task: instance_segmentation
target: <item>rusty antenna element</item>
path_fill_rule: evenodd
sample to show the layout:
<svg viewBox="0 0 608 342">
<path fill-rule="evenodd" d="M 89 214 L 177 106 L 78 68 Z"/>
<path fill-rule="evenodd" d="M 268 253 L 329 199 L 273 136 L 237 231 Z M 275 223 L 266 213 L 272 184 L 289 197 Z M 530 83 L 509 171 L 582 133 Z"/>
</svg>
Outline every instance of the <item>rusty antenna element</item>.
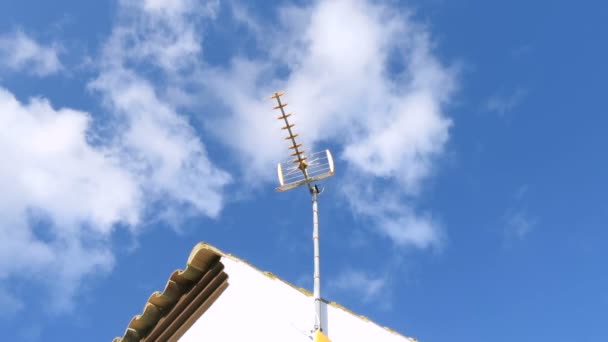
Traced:
<svg viewBox="0 0 608 342">
<path fill-rule="evenodd" d="M 288 119 L 293 113 L 286 113 L 284 109 L 287 103 L 281 103 L 281 97 L 285 94 L 281 92 L 276 92 L 270 97 L 277 100 L 277 105 L 273 109 L 279 109 L 282 114 L 276 118 L 284 121 L 285 125 L 282 129 L 288 131 L 288 136 L 284 139 L 290 141 L 290 149 L 292 159 L 284 163 L 279 163 L 277 167 L 277 172 L 280 186 L 275 189 L 278 191 L 286 191 L 300 186 L 306 184 L 312 197 L 313 225 L 314 269 L 314 289 L 313 294 L 315 306 L 315 322 L 313 332 L 315 342 L 320 341 L 330 341 L 324 334 L 327 330 L 327 323 L 325 317 L 322 317 L 321 307 L 320 274 L 319 234 L 318 213 L 318 195 L 322 192 L 314 182 L 327 178 L 335 174 L 333 158 L 329 150 L 325 150 L 318 152 L 306 155 L 301 143 L 296 142 L 298 134 L 294 132 L 293 128 L 296 124 L 290 124 Z"/>
</svg>

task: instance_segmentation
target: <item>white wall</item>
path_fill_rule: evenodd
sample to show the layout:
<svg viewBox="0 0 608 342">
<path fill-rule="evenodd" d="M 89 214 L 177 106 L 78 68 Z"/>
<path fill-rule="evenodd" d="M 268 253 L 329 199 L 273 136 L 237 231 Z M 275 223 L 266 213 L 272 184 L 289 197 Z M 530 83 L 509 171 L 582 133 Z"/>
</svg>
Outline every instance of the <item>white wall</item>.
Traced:
<svg viewBox="0 0 608 342">
<path fill-rule="evenodd" d="M 256 341 L 265 342 L 286 342 L 311 341 L 310 332 L 314 323 L 314 311 L 313 298 L 309 297 L 281 281 L 267 276 L 243 262 L 224 256 L 222 262 L 229 277 L 229 286 L 217 300 L 185 334 L 179 342 L 225 341 L 248 342 Z M 367 322 L 348 312 L 330 305 L 323 304 L 328 324 L 326 334 L 334 342 L 354 342 L 358 341 L 383 342 L 409 342 L 409 339 L 387 330 L 371 322 Z"/>
</svg>

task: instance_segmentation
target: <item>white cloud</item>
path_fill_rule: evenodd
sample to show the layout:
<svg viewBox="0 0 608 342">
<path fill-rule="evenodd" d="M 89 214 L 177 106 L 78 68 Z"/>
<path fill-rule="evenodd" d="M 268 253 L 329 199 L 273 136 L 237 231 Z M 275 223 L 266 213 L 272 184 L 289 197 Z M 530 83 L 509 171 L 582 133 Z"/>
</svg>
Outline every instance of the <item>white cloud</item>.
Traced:
<svg viewBox="0 0 608 342">
<path fill-rule="evenodd" d="M 53 109 L 45 99 L 33 99 L 27 104 L 20 103 L 9 91 L 0 88 L 0 118 L 3 124 L 0 128 L 0 154 L 4 160 L 0 169 L 0 186 L 3 190 L 0 196 L 0 279 L 4 280 L 12 277 L 31 278 L 48 283 L 53 289 L 53 304 L 57 310 L 69 309 L 70 299 L 75 293 L 82 278 L 91 275 L 97 270 L 108 270 L 114 261 L 105 241 L 117 222 L 134 225 L 139 221 L 140 191 L 132 175 L 120 166 L 118 160 L 112 158 L 108 151 L 91 146 L 87 140 L 91 117 L 86 113 L 69 109 Z"/>
<path fill-rule="evenodd" d="M 187 15 L 192 17 L 203 16 L 215 16 L 220 6 L 219 0 L 208 0 L 204 1 L 198 0 L 146 0 L 142 1 L 134 0 L 120 0 L 120 4 L 125 8 L 131 10 L 136 9 L 143 10 L 147 15 L 172 16 L 176 16 Z"/>
<path fill-rule="evenodd" d="M 46 46 L 39 43 L 21 31 L 18 30 L 8 34 L 0 35 L 0 63 L 2 68 L 7 68 L 11 70 L 23 70 L 39 76 L 43 76 L 55 73 L 62 69 L 62 65 L 59 59 L 59 49 L 56 45 Z"/>
<path fill-rule="evenodd" d="M 52 293 L 52 311 L 71 310 L 74 296 L 80 293 L 84 278 L 110 271 L 114 262 L 110 240 L 112 232 L 120 225 L 135 230 L 142 222 L 152 219 L 177 220 L 192 214 L 216 217 L 224 203 L 223 189 L 231 177 L 210 162 L 204 145 L 188 120 L 166 96 L 168 89 L 142 71 L 154 67 L 169 80 L 176 79 L 182 71 L 196 65 L 200 37 L 188 16 L 199 7 L 186 7 L 195 2 L 149 2 L 142 5 L 135 2 L 121 1 L 120 15 L 99 59 L 99 74 L 88 86 L 100 96 L 109 115 L 100 121 L 93 121 L 88 113 L 70 109 L 54 109 L 46 99 L 35 99 L 23 104 L 6 90 L 0 90 L 0 117 L 3 123 L 0 136 L 0 149 L 5 167 L 0 169 L 0 187 L 4 190 L 0 200 L 0 281 L 10 284 L 10 279 L 24 279 L 46 284 Z M 167 210 L 150 217 L 148 208 L 159 202 Z M 9 298 L 13 289 L 7 288 Z"/>
<path fill-rule="evenodd" d="M 212 217 L 218 214 L 223 204 L 222 188 L 230 181 L 229 175 L 215 167 L 209 160 L 204 146 L 185 118 L 177 114 L 171 105 L 159 99 L 150 83 L 129 72 L 112 70 L 103 73 L 91 86 L 101 92 L 109 103 L 109 107 L 122 122 L 124 129 L 117 142 L 117 147 L 123 155 L 123 159 L 130 162 L 130 167 L 137 173 L 147 192 L 157 198 L 167 197 L 179 203 L 193 206 L 196 211 Z"/>
<path fill-rule="evenodd" d="M 287 91 L 288 112 L 295 112 L 296 129 L 309 149 L 327 143 L 338 145 L 337 157 L 346 163 L 347 171 L 339 170 L 342 188 L 357 189 L 363 187 L 373 187 L 365 193 L 386 193 L 391 196 L 395 208 L 389 212 L 372 202 L 383 198 L 352 195 L 350 191 L 345 197 L 356 208 L 374 208 L 378 210 L 354 210 L 359 214 L 372 220 L 381 233 L 401 245 L 411 245 L 423 248 L 438 245 L 441 229 L 429 215 L 416 213 L 413 203 L 425 180 L 433 172 L 433 162 L 441 153 L 448 139 L 451 120 L 443 113 L 455 86 L 453 72 L 441 64 L 432 51 L 432 44 L 427 30 L 414 22 L 407 13 L 388 5 L 361 0 L 357 1 L 318 1 L 307 7 L 288 7 L 280 9 L 281 25 L 272 27 L 258 26 L 242 7 L 237 6 L 238 20 L 253 29 L 264 57 L 254 58 L 237 55 L 225 69 L 220 67 L 207 71 L 203 83 L 221 99 L 230 94 L 224 105 L 232 113 L 214 122 L 219 136 L 236 150 L 249 176 L 272 181 L 274 163 L 284 159 L 286 145 L 278 144 L 281 140 L 280 122 L 274 120 L 268 95 L 280 88 Z"/>
<path fill-rule="evenodd" d="M 215 1 L 181 0 L 176 1 L 156 0 L 137 1 L 133 0 L 121 0 L 116 22 L 111 35 L 106 43 L 102 61 L 106 67 L 114 68 L 129 65 L 129 68 L 135 70 L 137 66 L 152 66 L 160 69 L 171 76 L 184 70 L 190 71 L 197 65 L 201 50 L 202 33 L 200 29 L 202 20 L 213 18 L 218 10 L 219 4 Z"/>
<path fill-rule="evenodd" d="M 168 197 L 179 203 L 193 207 L 195 211 L 212 217 L 218 214 L 223 205 L 223 188 L 230 180 L 230 176 L 210 163 L 204 144 L 189 123 L 187 116 L 181 115 L 167 94 L 170 89 L 163 81 L 149 79 L 140 69 L 152 66 L 161 71 L 169 84 L 185 69 L 197 68 L 201 38 L 191 14 L 208 8 L 201 3 L 193 1 L 168 2 L 164 1 L 133 2 L 124 0 L 122 4 L 118 21 L 104 48 L 99 76 L 89 86 L 102 95 L 107 108 L 113 113 L 115 119 L 124 130 L 117 142 L 120 150 L 126 154 L 125 159 L 134 161 L 132 167 L 143 172 L 137 173 L 145 179 L 145 186 L 151 194 L 159 198 Z"/>
</svg>

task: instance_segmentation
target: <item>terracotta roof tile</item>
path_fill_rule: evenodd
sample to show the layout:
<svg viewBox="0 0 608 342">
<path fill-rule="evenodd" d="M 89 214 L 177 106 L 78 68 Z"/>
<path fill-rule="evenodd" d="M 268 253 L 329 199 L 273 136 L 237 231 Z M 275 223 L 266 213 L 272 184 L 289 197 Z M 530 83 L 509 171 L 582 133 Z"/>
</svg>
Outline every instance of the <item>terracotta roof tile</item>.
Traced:
<svg viewBox="0 0 608 342">
<path fill-rule="evenodd" d="M 162 292 L 154 292 L 147 301 L 141 314 L 134 316 L 130 322 L 123 336 L 114 338 L 113 342 L 136 342 L 147 340 L 149 335 L 168 335 L 173 341 L 178 338 L 175 333 L 180 327 L 173 324 L 173 319 L 182 322 L 190 319 L 193 312 L 197 311 L 197 318 L 205 311 L 198 308 L 206 309 L 219 295 L 227 286 L 227 275 L 223 270 L 223 265 L 220 260 L 224 253 L 205 243 L 198 243 L 191 252 L 184 270 L 177 270 L 173 272 Z M 171 320 L 163 321 L 170 316 Z"/>
</svg>

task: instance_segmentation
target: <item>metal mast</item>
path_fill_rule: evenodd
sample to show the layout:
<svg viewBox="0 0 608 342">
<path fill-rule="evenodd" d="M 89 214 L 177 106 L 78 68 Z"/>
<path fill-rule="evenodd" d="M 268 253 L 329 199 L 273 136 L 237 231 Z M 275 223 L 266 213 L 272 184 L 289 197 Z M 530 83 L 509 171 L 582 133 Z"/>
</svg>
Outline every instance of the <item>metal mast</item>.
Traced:
<svg viewBox="0 0 608 342">
<path fill-rule="evenodd" d="M 280 97 L 285 94 L 276 92 L 270 97 L 277 100 L 277 105 L 273 109 L 279 109 L 281 114 L 277 119 L 284 121 L 285 125 L 282 129 L 287 130 L 288 136 L 284 138 L 292 143 L 289 149 L 294 152 L 290 155 L 295 158 L 283 164 L 279 163 L 277 169 L 280 186 L 276 189 L 279 191 L 285 191 L 306 184 L 310 192 L 312 201 L 313 227 L 314 269 L 314 288 L 313 292 L 315 311 L 314 329 L 315 335 L 315 340 L 329 340 L 323 334 L 327 327 L 324 324 L 321 311 L 320 266 L 319 237 L 318 206 L 318 196 L 321 192 L 317 185 L 313 185 L 314 182 L 334 175 L 334 164 L 331 154 L 328 149 L 305 156 L 302 144 L 296 141 L 297 134 L 292 130 L 295 124 L 290 124 L 288 119 L 293 113 L 286 113 L 284 108 L 288 103 L 282 103 Z"/>
</svg>

